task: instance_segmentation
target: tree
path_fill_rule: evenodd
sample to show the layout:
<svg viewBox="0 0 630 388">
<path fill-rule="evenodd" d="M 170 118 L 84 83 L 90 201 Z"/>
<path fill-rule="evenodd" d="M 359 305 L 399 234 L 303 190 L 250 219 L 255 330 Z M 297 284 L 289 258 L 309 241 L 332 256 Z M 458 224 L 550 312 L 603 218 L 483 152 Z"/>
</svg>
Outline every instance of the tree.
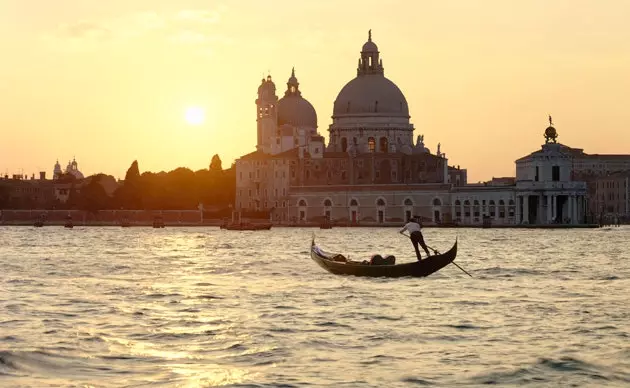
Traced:
<svg viewBox="0 0 630 388">
<path fill-rule="evenodd" d="M 110 199 L 100 182 L 103 175 L 98 175 L 92 177 L 89 183 L 83 187 L 82 187 L 80 195 L 80 208 L 95 214 L 100 210 L 107 209 L 110 203 Z"/>
<path fill-rule="evenodd" d="M 209 168 L 210 171 L 219 172 L 223 171 L 222 170 L 222 162 L 218 154 L 216 154 L 212 157 L 211 162 Z"/>
<path fill-rule="evenodd" d="M 129 168 L 126 173 L 125 180 L 125 185 L 129 180 L 129 182 L 133 182 L 137 181 L 140 177 L 140 174 L 137 160 L 134 160 Z"/>
</svg>

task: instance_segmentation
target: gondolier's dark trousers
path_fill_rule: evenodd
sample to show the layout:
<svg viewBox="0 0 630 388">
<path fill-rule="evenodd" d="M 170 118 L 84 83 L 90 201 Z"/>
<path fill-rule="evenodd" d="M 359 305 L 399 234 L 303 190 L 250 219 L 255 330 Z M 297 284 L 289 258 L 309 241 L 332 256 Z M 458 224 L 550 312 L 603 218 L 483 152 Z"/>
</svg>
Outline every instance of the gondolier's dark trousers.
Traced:
<svg viewBox="0 0 630 388">
<path fill-rule="evenodd" d="M 421 255 L 418 246 L 419 245 L 420 245 L 429 257 L 429 252 L 428 248 L 425 243 L 423 237 L 422 233 L 417 231 L 415 231 L 411 233 L 410 238 L 415 250 L 417 256 L 417 260 L 421 261 Z"/>
</svg>

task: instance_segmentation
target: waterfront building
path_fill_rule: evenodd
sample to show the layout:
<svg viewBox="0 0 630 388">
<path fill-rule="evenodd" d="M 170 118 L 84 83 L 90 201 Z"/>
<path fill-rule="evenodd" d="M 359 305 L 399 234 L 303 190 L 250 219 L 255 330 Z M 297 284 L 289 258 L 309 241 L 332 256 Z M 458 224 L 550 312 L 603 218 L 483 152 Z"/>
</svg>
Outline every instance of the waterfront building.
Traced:
<svg viewBox="0 0 630 388">
<path fill-rule="evenodd" d="M 610 174 L 600 177 L 595 180 L 596 193 L 594 199 L 594 206 L 597 210 L 597 217 L 600 222 L 614 222 L 618 219 L 622 219 L 626 223 L 630 217 L 630 171 L 624 171 Z"/>
</svg>

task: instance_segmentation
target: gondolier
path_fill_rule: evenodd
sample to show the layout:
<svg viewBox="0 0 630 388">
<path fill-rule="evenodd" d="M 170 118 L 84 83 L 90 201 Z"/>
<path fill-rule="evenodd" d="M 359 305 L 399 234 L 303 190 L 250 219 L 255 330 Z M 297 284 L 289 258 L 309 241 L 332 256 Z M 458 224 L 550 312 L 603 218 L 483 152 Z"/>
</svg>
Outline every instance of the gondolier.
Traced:
<svg viewBox="0 0 630 388">
<path fill-rule="evenodd" d="M 424 241 L 423 236 L 421 230 L 421 226 L 419 217 L 414 217 L 410 219 L 410 220 L 400 231 L 401 234 L 404 234 L 405 230 L 410 232 L 410 238 L 415 250 L 418 262 L 421 260 L 421 255 L 419 250 L 418 245 L 420 245 L 426 253 L 428 258 L 430 254 L 429 250 Z"/>
</svg>

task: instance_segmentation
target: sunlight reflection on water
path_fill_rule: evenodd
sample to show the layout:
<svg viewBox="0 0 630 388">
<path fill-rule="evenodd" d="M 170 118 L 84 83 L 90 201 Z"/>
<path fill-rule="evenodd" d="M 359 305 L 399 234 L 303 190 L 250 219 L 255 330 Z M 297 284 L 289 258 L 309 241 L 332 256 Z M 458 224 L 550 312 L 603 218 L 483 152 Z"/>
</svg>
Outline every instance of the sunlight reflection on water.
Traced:
<svg viewBox="0 0 630 388">
<path fill-rule="evenodd" d="M 425 279 L 368 279 L 330 275 L 308 257 L 311 234 L 316 231 L 318 241 L 327 251 L 339 251 L 357 260 L 375 253 L 396 255 L 398 262 L 414 260 L 411 243 L 391 228 L 339 228 L 330 230 L 286 228 L 257 232 L 237 232 L 206 228 L 56 228 L 1 227 L 0 258 L 0 386 L 84 386 L 103 387 L 134 386 L 307 386 L 372 386 L 517 384 L 622 386 L 630 384 L 629 311 L 626 298 L 630 290 L 628 253 L 630 228 L 583 230 L 427 229 L 424 234 L 430 245 L 444 251 L 459 237 L 458 263 L 475 277 L 471 279 L 451 265 Z"/>
</svg>

